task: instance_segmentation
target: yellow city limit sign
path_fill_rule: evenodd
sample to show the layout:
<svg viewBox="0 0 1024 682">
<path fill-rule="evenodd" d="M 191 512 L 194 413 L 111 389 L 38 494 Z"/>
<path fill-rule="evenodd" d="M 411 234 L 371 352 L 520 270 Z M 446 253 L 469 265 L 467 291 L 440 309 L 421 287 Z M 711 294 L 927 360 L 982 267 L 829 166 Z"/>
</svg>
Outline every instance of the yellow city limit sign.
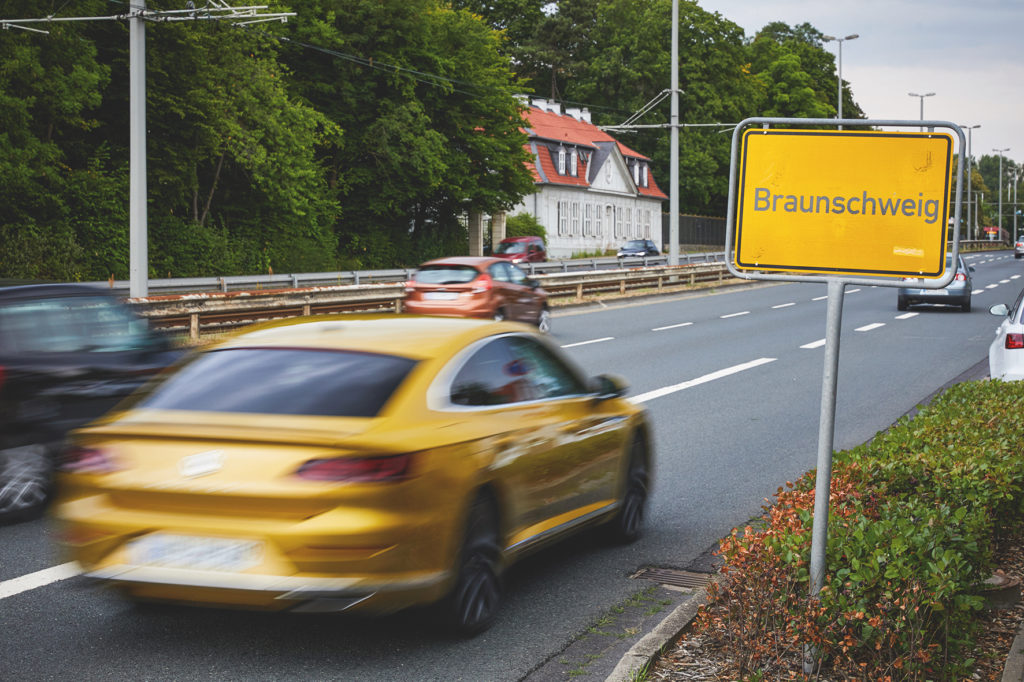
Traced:
<svg viewBox="0 0 1024 682">
<path fill-rule="evenodd" d="M 944 274 L 952 137 L 947 133 L 752 129 L 743 134 L 737 215 L 735 259 L 736 269 L 936 278 Z"/>
</svg>

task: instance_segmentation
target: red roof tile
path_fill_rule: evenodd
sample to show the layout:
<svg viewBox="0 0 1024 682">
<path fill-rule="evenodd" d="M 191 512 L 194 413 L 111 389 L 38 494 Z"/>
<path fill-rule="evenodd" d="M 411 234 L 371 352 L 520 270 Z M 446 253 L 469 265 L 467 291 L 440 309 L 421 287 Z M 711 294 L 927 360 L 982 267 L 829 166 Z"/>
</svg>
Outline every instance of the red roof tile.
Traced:
<svg viewBox="0 0 1024 682">
<path fill-rule="evenodd" d="M 532 106 L 524 114 L 525 132 L 534 140 L 547 140 L 595 149 L 597 142 L 614 142 L 619 150 L 624 156 L 650 162 L 649 158 L 629 148 L 594 125 L 577 119 L 570 115 L 558 114 Z M 544 182 L 535 167 L 538 160 L 548 183 L 578 186 L 589 186 L 587 179 L 587 164 L 580 161 L 578 176 L 559 175 L 546 149 L 539 146 L 534 161 L 530 166 L 535 182 Z M 647 187 L 637 187 L 640 195 L 663 199 L 669 198 L 658 187 L 649 170 Z"/>
</svg>

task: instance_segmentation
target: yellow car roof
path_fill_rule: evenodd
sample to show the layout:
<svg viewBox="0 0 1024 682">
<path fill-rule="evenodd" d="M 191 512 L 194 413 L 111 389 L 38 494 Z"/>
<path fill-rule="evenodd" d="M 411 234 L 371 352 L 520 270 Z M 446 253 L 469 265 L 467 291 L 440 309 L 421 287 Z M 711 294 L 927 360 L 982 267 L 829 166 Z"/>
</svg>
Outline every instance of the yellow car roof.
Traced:
<svg viewBox="0 0 1024 682">
<path fill-rule="evenodd" d="M 292 347 L 338 349 L 390 354 L 413 358 L 428 358 L 446 354 L 475 340 L 502 331 L 523 330 L 519 324 L 469 318 L 392 315 L 356 315 L 295 318 L 249 328 L 214 346 L 214 348 L 253 347 Z"/>
</svg>

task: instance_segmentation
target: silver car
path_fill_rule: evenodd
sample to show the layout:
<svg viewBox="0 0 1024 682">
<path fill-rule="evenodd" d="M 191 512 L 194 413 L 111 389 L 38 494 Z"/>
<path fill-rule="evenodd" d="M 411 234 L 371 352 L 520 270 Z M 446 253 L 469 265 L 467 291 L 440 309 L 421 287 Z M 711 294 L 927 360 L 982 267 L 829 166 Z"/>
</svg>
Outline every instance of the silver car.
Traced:
<svg viewBox="0 0 1024 682">
<path fill-rule="evenodd" d="M 1014 255 L 1015 259 L 1019 259 L 1024 257 L 1024 238 L 1019 238 L 1015 241 L 1014 250 Z"/>
<path fill-rule="evenodd" d="M 916 288 L 912 285 L 924 282 L 916 278 L 906 278 L 905 286 L 898 289 L 897 309 L 901 311 L 907 310 L 910 305 L 921 304 L 935 304 L 957 306 L 964 312 L 971 312 L 971 297 L 973 288 L 971 274 L 975 269 L 966 265 L 962 257 L 958 256 L 956 273 L 949 285 L 941 289 Z M 947 270 L 952 267 L 952 255 L 947 253 L 946 262 Z"/>
</svg>

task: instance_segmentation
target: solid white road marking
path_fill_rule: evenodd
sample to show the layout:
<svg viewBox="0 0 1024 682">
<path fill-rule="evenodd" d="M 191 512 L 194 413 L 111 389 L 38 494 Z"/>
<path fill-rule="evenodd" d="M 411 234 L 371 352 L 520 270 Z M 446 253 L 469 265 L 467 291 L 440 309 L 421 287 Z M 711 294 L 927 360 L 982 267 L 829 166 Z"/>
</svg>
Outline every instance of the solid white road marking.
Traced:
<svg viewBox="0 0 1024 682">
<path fill-rule="evenodd" d="M 650 331 L 658 331 L 672 329 L 689 326 L 693 324 L 691 321 L 683 323 L 655 328 Z"/>
<path fill-rule="evenodd" d="M 862 332 L 870 331 L 881 327 L 885 326 L 885 323 L 871 323 L 873 324 L 866 325 L 855 329 L 855 331 Z"/>
<path fill-rule="evenodd" d="M 895 319 L 909 319 L 911 318 L 919 315 L 919 313 L 915 312 L 910 312 L 900 315 L 896 316 Z"/>
<path fill-rule="evenodd" d="M 716 371 L 692 380 L 650 391 L 631 398 L 633 403 L 642 403 L 715 380 L 775 361 L 777 358 L 761 358 L 756 360 Z"/>
<path fill-rule="evenodd" d="M 570 344 L 562 345 L 561 348 L 569 348 L 602 342 L 615 339 L 612 337 L 604 337 L 601 338 L 585 341 Z"/>
<path fill-rule="evenodd" d="M 81 571 L 77 562 L 69 562 L 1 582 L 0 583 L 0 600 L 9 597 L 78 575 Z"/>
<path fill-rule="evenodd" d="M 819 339 L 819 340 L 809 343 L 800 346 L 800 348 L 805 349 L 812 349 L 820 347 L 826 345 L 826 339 Z"/>
<path fill-rule="evenodd" d="M 720 319 L 725 319 L 744 315 L 749 314 L 750 311 L 742 311 L 744 312 L 739 312 L 720 316 Z"/>
</svg>

